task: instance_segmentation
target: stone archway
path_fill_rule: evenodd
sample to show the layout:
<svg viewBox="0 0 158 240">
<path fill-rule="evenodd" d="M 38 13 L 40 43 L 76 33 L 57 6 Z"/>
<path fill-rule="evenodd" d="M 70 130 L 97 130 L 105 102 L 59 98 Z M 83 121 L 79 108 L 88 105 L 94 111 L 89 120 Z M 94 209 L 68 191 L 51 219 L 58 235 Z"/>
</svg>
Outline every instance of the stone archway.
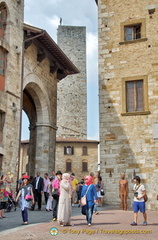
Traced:
<svg viewBox="0 0 158 240">
<path fill-rule="evenodd" d="M 34 175 L 36 171 L 40 171 L 41 173 L 53 171 L 54 167 L 55 155 L 54 157 L 55 149 L 55 140 L 54 142 L 56 132 L 56 128 L 57 127 L 53 126 L 51 117 L 53 115 L 50 102 L 51 100 L 47 92 L 38 75 L 31 73 L 26 76 L 24 80 L 23 97 L 23 109 L 27 115 L 30 123 L 30 128 L 29 126 L 30 134 L 28 154 L 28 175 Z"/>
</svg>

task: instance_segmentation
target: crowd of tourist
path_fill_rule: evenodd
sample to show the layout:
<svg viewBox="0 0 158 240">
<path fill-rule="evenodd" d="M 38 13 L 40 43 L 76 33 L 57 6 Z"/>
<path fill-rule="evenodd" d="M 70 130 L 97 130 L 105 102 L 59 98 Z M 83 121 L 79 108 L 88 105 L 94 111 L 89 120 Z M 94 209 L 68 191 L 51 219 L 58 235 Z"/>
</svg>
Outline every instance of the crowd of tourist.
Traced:
<svg viewBox="0 0 158 240">
<path fill-rule="evenodd" d="M 28 208 L 33 212 L 36 208 L 37 204 L 37 210 L 41 211 L 42 203 L 42 195 L 44 198 L 46 211 L 52 211 L 52 221 L 57 221 L 62 226 L 72 226 L 71 221 L 71 215 L 72 207 L 76 204 L 81 207 L 81 211 L 86 217 L 87 223 L 90 227 L 92 223 L 92 217 L 93 213 L 99 214 L 98 207 L 103 206 L 104 192 L 104 184 L 100 175 L 101 174 L 91 172 L 88 176 L 84 176 L 79 182 L 74 173 L 62 173 L 60 170 L 55 173 L 53 170 L 51 177 L 46 172 L 43 178 L 40 173 L 41 172 L 37 172 L 35 177 L 30 177 L 25 173 L 23 173 L 21 179 L 18 180 L 17 185 L 17 191 L 14 198 L 11 188 L 11 183 L 13 183 L 13 176 L 3 174 L 0 179 L 0 217 L 1 219 L 5 218 L 4 212 L 5 212 L 7 202 L 9 197 L 13 198 L 15 203 L 19 202 L 21 210 L 23 225 L 28 225 Z M 134 215 L 134 220 L 131 225 L 133 226 L 137 225 L 138 211 L 142 212 L 144 220 L 143 225 L 147 225 L 147 216 L 145 210 L 145 200 L 146 192 L 143 184 L 140 183 L 140 179 L 137 175 L 134 178 L 134 189 L 133 187 L 134 197 L 133 207 Z M 121 204 L 122 210 L 127 210 L 128 182 L 125 178 L 125 174 L 122 174 L 119 183 L 119 195 L 121 200 Z"/>
</svg>

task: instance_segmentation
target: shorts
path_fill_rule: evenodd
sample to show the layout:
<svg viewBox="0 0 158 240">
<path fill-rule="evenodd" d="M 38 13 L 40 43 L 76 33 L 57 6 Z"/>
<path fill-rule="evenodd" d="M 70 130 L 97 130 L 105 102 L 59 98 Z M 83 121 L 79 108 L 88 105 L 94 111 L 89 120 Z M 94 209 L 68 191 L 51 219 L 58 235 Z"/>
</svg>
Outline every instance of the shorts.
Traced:
<svg viewBox="0 0 158 240">
<path fill-rule="evenodd" d="M 134 201 L 133 206 L 133 210 L 135 213 L 139 211 L 140 209 L 140 212 L 144 213 L 145 211 L 145 202 L 138 202 Z"/>
</svg>

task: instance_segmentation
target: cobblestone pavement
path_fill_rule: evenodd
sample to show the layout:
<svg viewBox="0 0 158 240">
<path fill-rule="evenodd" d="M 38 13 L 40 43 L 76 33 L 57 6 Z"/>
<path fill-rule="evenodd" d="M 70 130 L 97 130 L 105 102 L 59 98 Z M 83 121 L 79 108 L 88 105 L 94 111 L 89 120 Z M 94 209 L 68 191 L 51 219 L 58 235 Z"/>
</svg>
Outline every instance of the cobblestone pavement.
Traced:
<svg viewBox="0 0 158 240">
<path fill-rule="evenodd" d="M 0 240 L 45 240 L 58 239 L 71 240 L 72 238 L 76 240 L 85 240 L 89 237 L 96 240 L 104 239 L 113 240 L 139 240 L 143 239 L 158 240 L 158 212 L 154 211 L 147 211 L 148 221 L 148 226 L 142 226 L 143 219 L 141 213 L 139 213 L 138 220 L 138 226 L 133 227 L 129 224 L 133 221 L 133 211 L 123 211 L 116 209 L 111 209 L 106 206 L 102 208 L 99 208 L 99 215 L 93 215 L 93 221 L 91 227 L 87 226 L 85 216 L 81 215 L 80 210 L 81 209 L 76 206 L 72 208 L 72 223 L 75 225 L 72 227 L 60 227 L 57 222 L 51 222 L 52 212 L 46 212 L 43 206 L 43 211 L 29 211 L 29 225 L 23 226 L 21 224 L 21 212 L 18 208 L 16 212 L 5 213 L 6 218 L 0 220 Z M 59 233 L 55 236 L 51 234 L 51 228 L 56 228 L 57 231 L 52 232 L 52 234 Z"/>
</svg>

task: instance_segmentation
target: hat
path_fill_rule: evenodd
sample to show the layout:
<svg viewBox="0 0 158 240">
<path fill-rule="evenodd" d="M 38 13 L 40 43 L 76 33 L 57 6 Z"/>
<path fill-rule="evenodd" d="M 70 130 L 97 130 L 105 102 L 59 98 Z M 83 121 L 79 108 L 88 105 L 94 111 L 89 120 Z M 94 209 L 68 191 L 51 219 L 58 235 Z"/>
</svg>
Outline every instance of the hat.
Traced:
<svg viewBox="0 0 158 240">
<path fill-rule="evenodd" d="M 25 175 L 24 176 L 23 174 L 22 179 L 29 179 L 29 176 Z"/>
<path fill-rule="evenodd" d="M 57 175 L 62 175 L 62 172 L 61 171 L 57 171 L 56 174 Z"/>
</svg>

